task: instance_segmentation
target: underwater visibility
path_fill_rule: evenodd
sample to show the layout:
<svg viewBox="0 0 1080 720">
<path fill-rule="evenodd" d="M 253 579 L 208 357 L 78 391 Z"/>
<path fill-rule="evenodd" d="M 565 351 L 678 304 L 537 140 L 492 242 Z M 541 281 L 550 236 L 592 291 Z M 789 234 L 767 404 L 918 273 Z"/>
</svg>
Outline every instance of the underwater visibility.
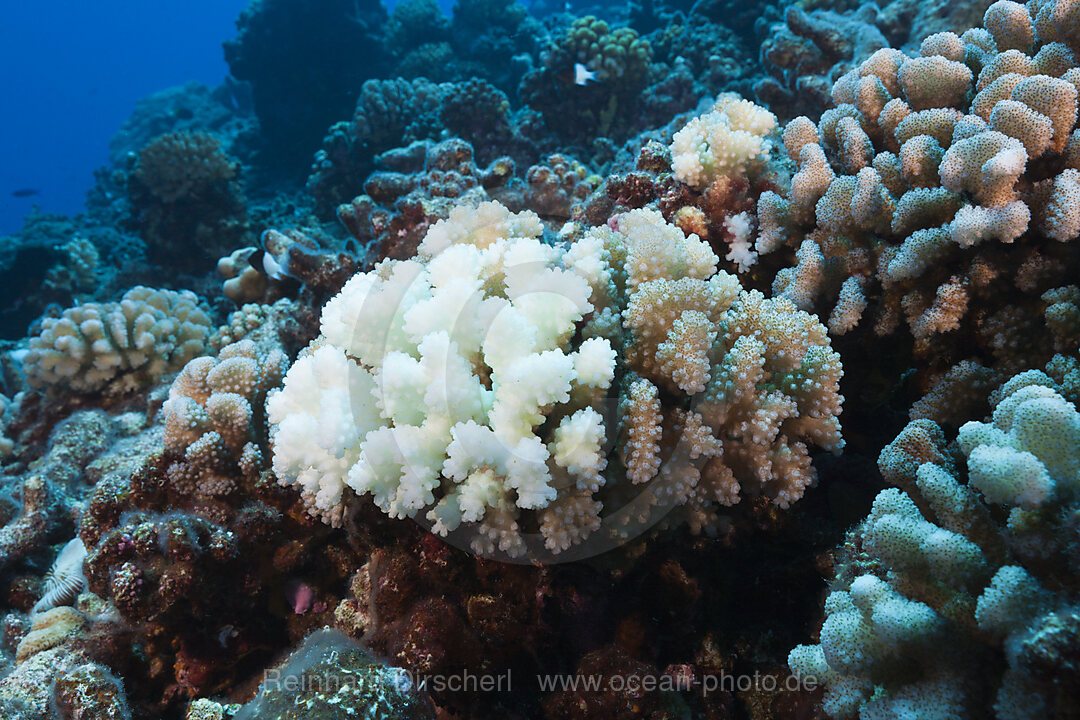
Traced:
<svg viewBox="0 0 1080 720">
<path fill-rule="evenodd" d="M 0 720 L 1080 720 L 1080 0 L 677 0 L 614 2 L 487 0 L 251 0 L 222 49 L 229 76 L 215 88 L 193 81 L 144 96 L 114 136 L 79 214 L 33 211 L 0 244 Z M 23 182 L 3 190 L 12 202 L 47 205 L 49 189 Z"/>
</svg>

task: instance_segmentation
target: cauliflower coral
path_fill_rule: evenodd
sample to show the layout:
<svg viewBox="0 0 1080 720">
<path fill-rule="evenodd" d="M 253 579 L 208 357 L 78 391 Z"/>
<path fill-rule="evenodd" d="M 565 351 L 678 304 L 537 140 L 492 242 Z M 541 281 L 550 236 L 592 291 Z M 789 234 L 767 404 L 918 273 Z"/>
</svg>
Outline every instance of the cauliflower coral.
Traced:
<svg viewBox="0 0 1080 720">
<path fill-rule="evenodd" d="M 889 335 L 906 322 L 920 354 L 943 356 L 970 336 L 980 347 L 993 347 L 992 328 L 1007 322 L 1018 333 L 1026 331 L 1016 312 L 1039 313 L 1039 295 L 1075 274 L 1075 251 L 1071 247 L 1080 233 L 1080 135 L 1076 132 L 1078 69 L 1075 38 L 1067 32 L 1077 14 L 1075 3 L 997 0 L 986 10 L 983 25 L 959 36 L 948 31 L 925 37 L 915 57 L 894 49 L 880 49 L 834 82 L 831 108 L 815 123 L 803 116 L 790 121 L 782 134 L 788 157 L 797 167 L 787 192 L 763 192 L 757 207 L 761 230 L 755 250 L 763 255 L 785 246 L 796 249 L 796 266 L 782 269 L 773 284 L 774 293 L 794 300 L 801 309 L 821 311 L 834 335 L 844 334 L 868 319 L 877 335 Z M 949 343 L 935 342 L 949 332 Z"/>
<path fill-rule="evenodd" d="M 420 518 L 441 535 L 468 530 L 474 550 L 518 555 L 565 552 L 605 526 L 608 539 L 675 506 L 685 506 L 697 525 L 708 522 L 710 505 L 736 503 L 743 495 L 764 496 L 782 508 L 798 499 L 814 478 L 807 445 L 839 450 L 840 365 L 821 324 L 789 303 L 743 292 L 736 277 L 716 270 L 718 259 L 704 241 L 667 224 L 655 211 L 639 210 L 618 217 L 617 228 L 597 227 L 571 246 L 546 244 L 538 217 L 490 202 L 475 208 L 460 206 L 430 229 L 413 260 L 387 260 L 350 280 L 322 311 L 321 335 L 303 352 L 266 404 L 272 428 L 273 468 L 282 483 L 298 485 L 311 513 L 340 525 L 352 494 L 367 494 L 388 516 Z"/>
<path fill-rule="evenodd" d="M 719 176 L 736 176 L 744 174 L 751 164 L 764 162 L 769 156 L 769 148 L 765 138 L 777 127 L 777 117 L 767 110 L 732 93 L 725 93 L 718 98 L 710 112 L 693 119 L 675 134 L 670 147 L 675 178 L 700 191 Z"/>
<path fill-rule="evenodd" d="M 279 383 L 287 365 L 286 355 L 278 347 L 260 348 L 250 338 L 222 347 L 217 357 L 203 356 L 188 362 L 171 385 L 169 398 L 163 405 L 165 449 L 171 454 L 167 475 L 174 489 L 183 494 L 224 495 L 235 489 L 234 477 L 238 475 L 251 483 L 264 467 L 264 451 L 258 439 L 264 435 L 264 403 L 268 390 Z"/>
<path fill-rule="evenodd" d="M 206 305 L 191 291 L 159 290 L 138 286 L 127 291 L 119 302 L 85 304 L 67 309 L 58 317 L 43 319 L 39 333 L 31 339 L 23 365 L 28 382 L 34 387 L 88 394 L 97 393 L 120 394 L 147 386 L 164 374 L 178 370 L 204 350 L 211 331 L 211 319 Z"/>
<path fill-rule="evenodd" d="M 967 483 L 946 446 L 944 431 L 930 420 L 914 420 L 879 457 L 883 477 L 902 486 L 880 492 L 868 517 L 851 532 L 835 588 L 826 601 L 820 645 L 800 645 L 788 656 L 792 671 L 825 684 L 824 711 L 831 717 L 997 718 L 1004 720 L 1062 717 L 1074 703 L 1067 689 L 1075 684 L 1075 665 L 1068 651 L 1076 632 L 1075 523 L 1080 476 L 1080 412 L 1058 392 L 1062 388 L 1042 371 L 1028 371 L 1013 377 L 990 397 L 995 406 L 991 423 L 971 421 L 961 428 L 957 445 L 966 458 Z"/>
</svg>

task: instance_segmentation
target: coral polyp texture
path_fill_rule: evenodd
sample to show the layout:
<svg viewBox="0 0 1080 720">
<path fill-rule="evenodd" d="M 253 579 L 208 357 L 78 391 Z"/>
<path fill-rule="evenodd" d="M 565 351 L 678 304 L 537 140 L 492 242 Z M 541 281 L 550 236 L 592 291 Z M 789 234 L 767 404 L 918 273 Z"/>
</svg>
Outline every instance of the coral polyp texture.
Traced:
<svg viewBox="0 0 1080 720">
<path fill-rule="evenodd" d="M 745 175 L 751 164 L 763 162 L 768 159 L 770 150 L 765 138 L 777 125 L 776 116 L 764 108 L 733 94 L 725 94 L 718 98 L 710 112 L 694 119 L 674 135 L 671 147 L 673 169 L 676 178 L 697 190 L 702 189 L 719 177 L 736 177 Z"/>
<path fill-rule="evenodd" d="M 486 168 L 478 168 L 474 161 L 473 147 L 458 137 L 436 143 L 414 143 L 394 156 L 395 171 L 378 171 L 370 175 L 364 186 L 364 193 L 337 207 L 338 218 L 353 237 L 366 245 L 380 258 L 406 259 L 412 256 L 429 228 L 437 221 L 447 217 L 453 207 L 464 202 L 475 204 L 492 198 L 502 198 L 507 204 L 522 205 L 523 198 L 540 211 L 552 209 L 557 212 L 560 199 L 569 213 L 570 193 L 576 189 L 577 196 L 589 193 L 589 185 L 577 182 L 574 173 L 569 173 L 523 193 L 521 180 L 514 177 L 514 162 L 508 157 L 496 159 Z"/>
<path fill-rule="evenodd" d="M 519 555 L 527 551 L 526 534 L 538 532 L 547 551 L 557 553 L 581 542 L 602 525 L 645 521 L 655 507 L 685 505 L 697 525 L 708 522 L 713 504 L 734 505 L 744 496 L 763 496 L 782 508 L 797 500 L 814 479 L 807 444 L 838 451 L 842 446 L 838 421 L 840 364 L 821 324 L 786 301 L 744 292 L 735 276 L 716 272 L 717 258 L 703 241 L 665 223 L 658 212 L 643 210 L 619 216 L 615 227 L 595 229 L 569 247 L 544 244 L 538 217 L 493 203 L 460 207 L 430 229 L 413 260 L 381 262 L 373 271 L 352 278 L 322 311 L 322 334 L 289 370 L 283 389 L 268 398 L 276 474 L 282 482 L 299 486 L 311 511 L 332 524 L 342 523 L 352 493 L 369 495 L 384 512 L 395 517 L 423 517 L 439 535 L 476 524 L 473 549 Z M 605 498 L 613 512 L 602 520 Z"/>
<path fill-rule="evenodd" d="M 961 457 L 952 455 L 941 428 L 929 420 L 914 420 L 880 456 L 882 475 L 904 488 L 881 491 L 868 517 L 852 531 L 834 589 L 827 599 L 820 645 L 803 645 L 792 651 L 789 660 L 793 671 L 825 681 L 824 709 L 832 717 L 994 717 L 1003 719 L 1067 717 L 1074 708 L 1077 677 L 1073 654 L 1078 630 L 1075 521 L 1080 475 L 1080 411 L 1060 394 L 1056 381 L 1041 371 L 1027 371 L 1013 377 L 990 396 L 994 406 L 991 422 L 971 421 L 961 426 L 957 440 Z"/>
<path fill-rule="evenodd" d="M 223 347 L 216 357 L 199 357 L 187 363 L 174 382 L 163 408 L 165 428 L 164 445 L 166 451 L 181 456 L 168 466 L 167 475 L 177 491 L 182 494 L 220 495 L 234 491 L 237 476 L 251 483 L 265 466 L 268 459 L 261 438 L 265 436 L 264 402 L 267 392 L 280 383 L 288 363 L 285 354 L 278 348 L 260 349 L 250 338 Z"/>
<path fill-rule="evenodd" d="M 157 290 L 140 286 L 127 291 L 119 302 L 86 304 L 67 309 L 59 317 L 43 319 L 38 335 L 32 337 L 23 364 L 27 379 L 32 386 L 63 392 L 120 394 L 145 387 L 164 374 L 175 371 L 204 350 L 211 331 L 211 320 L 206 307 L 195 294 L 188 291 Z"/>
<path fill-rule="evenodd" d="M 164 203 L 172 203 L 182 199 L 204 194 L 211 191 L 216 184 L 227 183 L 236 176 L 238 168 L 220 149 L 220 142 L 213 137 L 204 133 L 177 132 L 157 138 L 140 151 L 138 163 L 132 177 L 149 195 Z"/>
<path fill-rule="evenodd" d="M 797 166 L 787 192 L 763 194 L 758 207 L 762 230 L 756 248 L 762 254 L 786 247 L 796 251 L 796 264 L 779 272 L 772 289 L 805 309 L 820 309 L 834 335 L 868 324 L 879 335 L 891 334 L 905 322 L 921 354 L 950 358 L 942 349 L 965 342 L 989 354 L 1004 323 L 1018 334 L 1028 329 L 1018 322 L 1019 307 L 1041 315 L 1040 295 L 1077 271 L 1075 244 L 1080 225 L 1076 121 L 1079 68 L 1063 23 L 1039 34 L 1035 18 L 1069 12 L 1054 3 L 1025 5 L 1002 0 L 988 7 L 983 26 L 958 35 L 948 32 L 927 36 L 915 57 L 893 49 L 879 49 L 832 85 L 833 106 L 816 123 L 803 116 L 788 123 L 782 135 L 789 159 Z"/>
<path fill-rule="evenodd" d="M 305 717 L 330 718 L 354 716 L 361 720 L 427 720 L 434 717 L 434 711 L 419 692 L 410 675 L 401 668 L 384 665 L 339 631 L 324 628 L 311 634 L 281 665 L 271 670 L 256 697 L 234 716 L 239 720 L 288 720 L 297 716 L 297 708 L 302 708 Z M 350 680 L 322 685 L 313 683 L 298 693 L 280 682 L 274 681 L 274 677 L 341 677 Z"/>
<path fill-rule="evenodd" d="M 247 232 L 246 204 L 238 181 L 239 164 L 222 150 L 220 141 L 209 133 L 181 131 L 158 136 L 139 151 L 135 167 L 129 176 L 127 188 L 135 226 L 146 242 L 152 259 L 186 269 L 206 269 L 210 255 L 236 247 Z"/>
<path fill-rule="evenodd" d="M 524 202 L 528 208 L 543 217 L 566 219 L 572 215 L 572 207 L 584 201 L 600 182 L 600 177 L 590 173 L 584 165 L 573 158 L 556 153 L 529 167 L 525 176 L 526 189 L 524 195 Z"/>
</svg>

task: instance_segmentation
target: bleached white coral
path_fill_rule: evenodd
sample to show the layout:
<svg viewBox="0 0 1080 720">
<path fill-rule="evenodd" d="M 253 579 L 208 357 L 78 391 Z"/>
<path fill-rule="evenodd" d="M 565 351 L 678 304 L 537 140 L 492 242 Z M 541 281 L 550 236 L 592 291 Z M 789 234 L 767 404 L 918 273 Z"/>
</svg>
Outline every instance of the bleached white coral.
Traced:
<svg viewBox="0 0 1080 720">
<path fill-rule="evenodd" d="M 461 207 L 430 230 L 416 260 L 382 262 L 374 271 L 353 277 L 325 307 L 322 318 L 323 338 L 288 371 L 284 390 L 271 396 L 267 406 L 274 427 L 274 468 L 281 480 L 303 486 L 313 511 L 334 523 L 340 521 L 344 489 L 370 494 L 378 506 L 393 517 L 426 517 L 441 534 L 453 531 L 462 523 L 488 523 L 488 531 L 510 532 L 508 519 L 522 510 L 543 510 L 562 496 L 551 470 L 558 466 L 581 488 L 597 489 L 606 460 L 601 450 L 604 429 L 600 416 L 586 407 L 593 392 L 606 390 L 614 377 L 615 355 L 606 339 L 592 338 L 575 349 L 570 341 L 583 316 L 592 310 L 590 280 L 599 281 L 605 271 L 596 258 L 574 257 L 584 273 L 563 265 L 561 252 L 539 240 L 541 225 L 533 213 L 511 213 L 495 202 L 473 209 Z M 566 531 L 549 522 L 549 548 L 562 547 Z M 518 541 L 506 539 L 507 547 L 520 548 Z"/>
<path fill-rule="evenodd" d="M 739 272 L 745 272 L 757 262 L 758 254 L 753 248 L 752 236 L 753 232 L 752 217 L 749 212 L 742 212 L 725 218 L 724 227 L 732 236 L 729 246 L 730 250 L 725 259 L 736 264 Z"/>
<path fill-rule="evenodd" d="M 351 494 L 368 495 L 389 516 L 422 518 L 440 535 L 471 527 L 473 549 L 519 555 L 531 549 L 528 534 L 539 533 L 548 552 L 557 553 L 585 540 L 603 522 L 600 515 L 608 496 L 625 502 L 630 488 L 646 498 L 627 517 L 645 523 L 651 508 L 684 504 L 700 516 L 709 505 L 738 503 L 741 489 L 787 508 L 813 481 L 808 444 L 839 450 L 840 365 L 819 322 L 786 302 L 743 291 L 737 277 L 717 271 L 718 259 L 707 243 L 667 223 L 656 210 L 636 210 L 590 232 L 569 247 L 544 244 L 535 216 L 492 203 L 458 210 L 432 228 L 415 259 L 381 262 L 370 272 L 353 277 L 322 311 L 322 334 L 289 369 L 283 389 L 268 398 L 276 474 L 282 483 L 299 486 L 310 511 L 333 524 L 341 523 Z M 702 411 L 662 407 L 662 391 L 697 403 Z"/>
<path fill-rule="evenodd" d="M 754 163 L 766 160 L 770 153 L 765 138 L 777 125 L 777 118 L 766 109 L 729 93 L 720 96 L 709 113 L 695 118 L 675 134 L 671 146 L 673 170 L 676 178 L 696 189 L 702 189 L 719 176 L 736 176 L 742 174 Z"/>
</svg>

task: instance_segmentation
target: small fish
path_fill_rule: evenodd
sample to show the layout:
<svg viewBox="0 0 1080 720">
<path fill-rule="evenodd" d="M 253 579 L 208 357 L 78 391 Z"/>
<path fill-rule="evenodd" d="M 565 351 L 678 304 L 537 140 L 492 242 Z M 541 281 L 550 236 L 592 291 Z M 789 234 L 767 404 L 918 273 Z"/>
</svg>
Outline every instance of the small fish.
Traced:
<svg viewBox="0 0 1080 720">
<path fill-rule="evenodd" d="M 288 295 L 290 295 L 299 289 L 302 284 L 300 280 L 291 275 L 281 263 L 270 253 L 262 249 L 258 249 L 248 256 L 248 263 L 257 271 L 276 281 L 280 289 Z"/>
<path fill-rule="evenodd" d="M 29 188 L 21 188 L 14 191 L 10 194 L 14 197 L 19 198 L 25 198 L 35 196 L 40 194 L 37 189 Z"/>
<path fill-rule="evenodd" d="M 586 85 L 589 81 L 596 81 L 596 72 L 588 69 L 584 64 L 579 62 L 575 64 L 574 71 L 574 83 L 577 85 L 582 86 Z"/>
<path fill-rule="evenodd" d="M 284 279 L 288 274 L 283 267 L 272 254 L 266 252 L 265 250 L 260 249 L 253 252 L 248 259 L 249 264 L 257 270 L 272 279 L 279 280 Z"/>
</svg>

